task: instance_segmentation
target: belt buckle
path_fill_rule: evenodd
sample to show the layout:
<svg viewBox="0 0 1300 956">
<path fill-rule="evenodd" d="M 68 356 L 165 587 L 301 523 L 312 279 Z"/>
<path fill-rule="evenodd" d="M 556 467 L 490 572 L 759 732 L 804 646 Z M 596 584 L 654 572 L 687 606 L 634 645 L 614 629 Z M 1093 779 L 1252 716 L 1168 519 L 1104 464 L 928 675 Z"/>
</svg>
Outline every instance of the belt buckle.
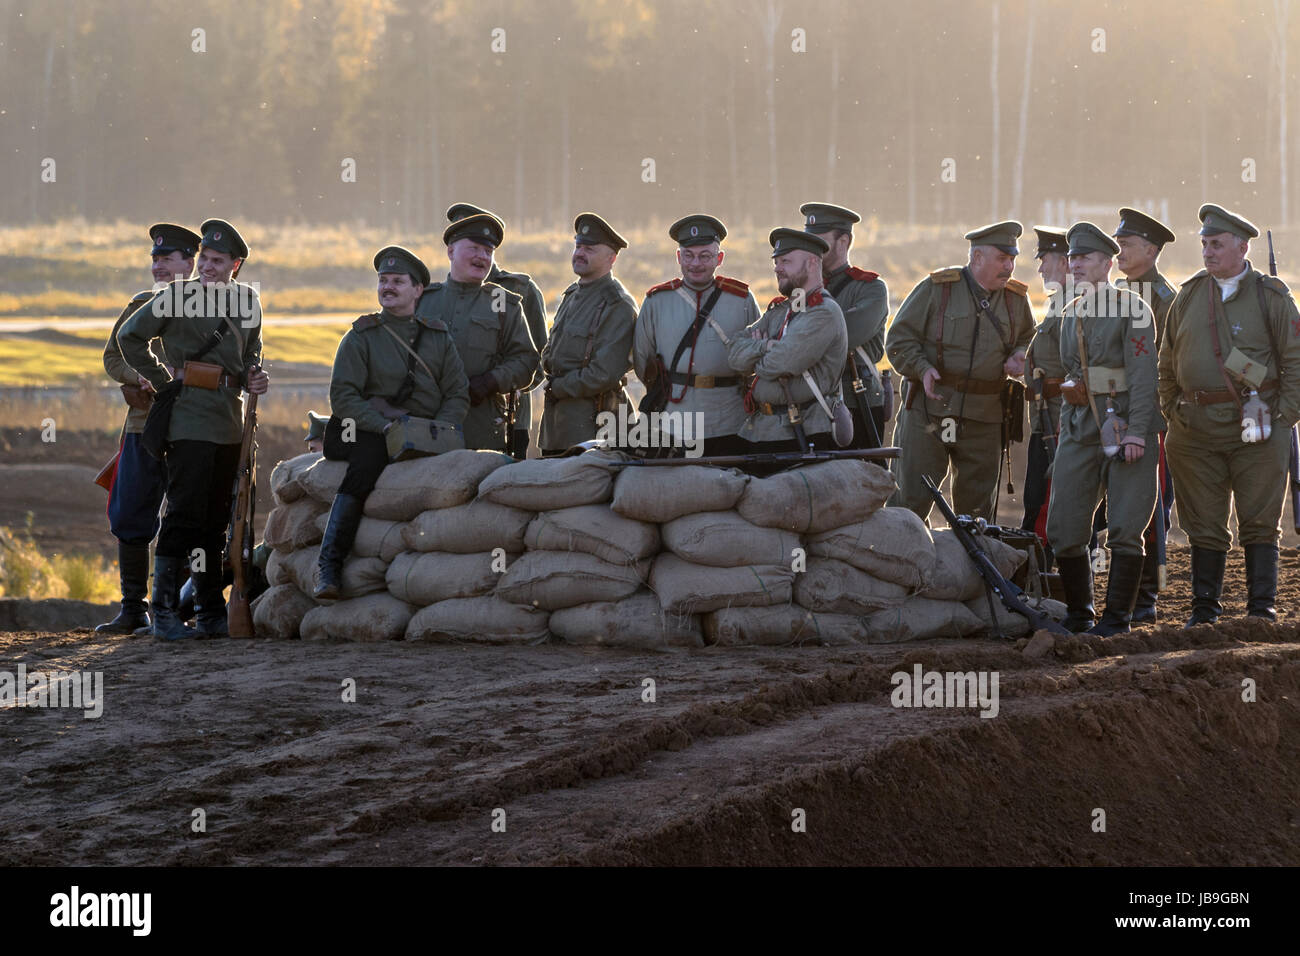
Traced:
<svg viewBox="0 0 1300 956">
<path fill-rule="evenodd" d="M 714 388 L 715 376 L 709 375 L 694 375 L 694 387 L 706 389 Z"/>
<path fill-rule="evenodd" d="M 852 390 L 857 394 L 861 394 L 867 391 L 867 387 L 861 378 L 854 378 L 852 381 Z"/>
</svg>

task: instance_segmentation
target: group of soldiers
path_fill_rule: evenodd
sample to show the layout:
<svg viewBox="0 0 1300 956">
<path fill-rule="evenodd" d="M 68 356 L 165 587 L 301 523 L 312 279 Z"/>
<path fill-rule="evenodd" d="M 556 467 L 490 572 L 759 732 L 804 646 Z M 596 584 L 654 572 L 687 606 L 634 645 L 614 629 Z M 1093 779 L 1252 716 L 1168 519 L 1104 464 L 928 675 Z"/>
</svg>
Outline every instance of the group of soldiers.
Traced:
<svg viewBox="0 0 1300 956">
<path fill-rule="evenodd" d="M 688 414 L 702 429 L 705 456 L 883 446 L 893 395 L 883 357 L 905 381 L 893 439 L 898 490 L 891 502 L 927 519 L 932 501 L 922 478 L 941 481 L 950 470 L 956 511 L 993 520 L 1010 414 L 1022 375 L 1033 397 L 1025 525 L 1041 533 L 1059 565 L 1073 630 L 1127 631 L 1141 588 L 1152 620 L 1155 599 L 1149 567 L 1154 503 L 1169 507 L 1173 489 L 1156 490 L 1165 421 L 1169 423 L 1168 470 L 1180 493 L 1180 518 L 1193 543 L 1194 623 L 1219 614 L 1229 491 L 1236 497 L 1250 585 L 1250 614 L 1272 617 L 1288 428 L 1300 412 L 1300 378 L 1290 350 L 1300 348 L 1300 318 L 1284 284 L 1252 270 L 1244 257 L 1255 227 L 1216 205 L 1200 210 L 1206 267 L 1176 294 L 1155 269 L 1156 257 L 1174 233 L 1136 210 L 1122 210 L 1116 240 L 1092 223 L 1036 231 L 1049 309 L 1036 330 L 1026 286 L 1012 278 L 1022 226 L 1008 221 L 972 231 L 968 264 L 936 270 L 912 289 L 886 332 L 890 299 L 881 277 L 849 263 L 857 212 L 824 202 L 802 205 L 803 228 L 776 228 L 768 235 L 779 294 L 762 313 L 746 283 L 719 274 L 727 229 L 716 217 L 696 213 L 672 224 L 680 276 L 647 290 L 640 307 L 612 271 L 627 242 L 602 216 L 584 212 L 574 219 L 573 272 L 551 324 L 541 292 L 528 275 L 504 271 L 495 256 L 507 233 L 500 217 L 460 202 L 446 212 L 447 275 L 440 282 L 411 250 L 391 244 L 374 255 L 379 311 L 359 317 L 339 343 L 332 371 L 329 418 L 312 419 L 326 458 L 348 462 L 321 544 L 315 598 L 336 599 L 366 498 L 389 461 L 386 433 L 410 415 L 462 428 L 465 446 L 527 456 L 533 387 L 543 396 L 538 451 L 551 457 L 598 436 L 602 415 L 628 403 L 627 376 L 633 370 L 670 414 L 657 419 L 656 449 L 687 444 L 675 430 Z M 191 554 L 220 555 L 241 436 L 242 392 L 265 393 L 270 379 L 261 367 L 261 312 L 255 290 L 234 280 L 249 250 L 231 223 L 213 219 L 196 233 L 167 223 L 150 227 L 154 280 L 171 286 L 132 298 L 105 346 L 105 366 L 132 403 L 110 501 L 110 523 L 120 547 L 122 613 L 104 629 L 123 632 L 143 627 L 169 640 L 225 633 L 219 559 L 193 572 L 196 625 L 181 617 L 178 587 Z M 143 452 L 139 436 L 150 400 L 201 358 L 219 368 L 180 385 L 160 462 Z M 1103 497 L 1113 562 L 1103 616 L 1095 622 L 1088 542 Z M 1270 438 L 1244 443 L 1238 408 L 1262 403 L 1273 418 Z M 179 316 L 165 306 L 192 288 L 220 291 Z M 157 533 L 151 622 L 145 602 L 148 544 Z M 1117 254 L 1120 268 L 1139 294 L 1109 282 Z"/>
</svg>

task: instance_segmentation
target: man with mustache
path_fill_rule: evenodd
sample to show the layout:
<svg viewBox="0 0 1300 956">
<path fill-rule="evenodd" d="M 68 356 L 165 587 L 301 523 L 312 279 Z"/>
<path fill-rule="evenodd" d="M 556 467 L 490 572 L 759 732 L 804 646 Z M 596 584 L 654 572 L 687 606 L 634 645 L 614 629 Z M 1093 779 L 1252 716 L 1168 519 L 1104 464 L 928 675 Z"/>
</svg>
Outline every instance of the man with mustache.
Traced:
<svg viewBox="0 0 1300 956">
<path fill-rule="evenodd" d="M 1025 352 L 1035 330 L 1025 284 L 1011 278 L 1022 230 L 1021 223 L 1007 220 L 965 234 L 971 245 L 968 264 L 934 271 L 911 291 L 900 308 L 887 335 L 886 352 L 894 368 L 906 379 L 903 406 L 897 417 L 892 443 L 903 449 L 893 468 L 899 487 L 889 504 L 906 507 L 926 520 L 934 502 L 922 479 L 927 475 L 939 485 L 951 466 L 953 510 L 993 521 L 1001 455 L 1002 395 L 1007 378 L 1023 375 Z"/>
<path fill-rule="evenodd" d="M 495 216 L 482 212 L 451 222 L 443 233 L 450 267 L 446 281 L 431 283 L 422 294 L 416 312 L 417 317 L 438 320 L 449 329 L 468 378 L 470 408 L 463 424 L 466 448 L 509 451 L 508 395 L 531 384 L 538 365 L 538 354 L 523 317 L 521 296 L 485 280 L 493 265 L 494 251 L 504 239 L 504 226 Z"/>
<path fill-rule="evenodd" d="M 140 443 L 153 386 L 124 361 L 117 339 L 118 332 L 134 310 L 154 296 L 153 290 L 137 293 L 119 315 L 105 346 L 102 362 L 109 376 L 121 384 L 129 409 L 124 425 L 117 467 L 109 495 L 108 512 L 111 533 L 118 541 L 118 563 L 122 598 L 118 615 L 111 621 L 96 627 L 98 633 L 131 634 L 137 629 L 150 627 L 146 601 L 149 572 L 149 546 L 160 528 L 160 510 L 166 485 L 166 470 L 162 462 L 147 454 Z M 152 277 L 156 287 L 190 277 L 201 238 L 189 229 L 169 223 L 157 223 L 147 230 L 152 242 Z M 166 356 L 160 340 L 150 342 L 150 350 L 166 367 Z"/>
<path fill-rule="evenodd" d="M 569 447 L 595 438 L 598 428 L 596 417 L 601 412 L 615 412 L 624 398 L 625 375 L 632 366 L 631 352 L 636 320 L 636 302 L 612 273 L 618 254 L 628 243 L 605 220 L 592 213 L 582 213 L 575 218 L 575 245 L 571 263 L 578 280 L 565 290 L 550 336 L 541 354 L 541 368 L 546 377 L 545 400 L 539 443 L 544 456 L 562 455 Z"/>
</svg>

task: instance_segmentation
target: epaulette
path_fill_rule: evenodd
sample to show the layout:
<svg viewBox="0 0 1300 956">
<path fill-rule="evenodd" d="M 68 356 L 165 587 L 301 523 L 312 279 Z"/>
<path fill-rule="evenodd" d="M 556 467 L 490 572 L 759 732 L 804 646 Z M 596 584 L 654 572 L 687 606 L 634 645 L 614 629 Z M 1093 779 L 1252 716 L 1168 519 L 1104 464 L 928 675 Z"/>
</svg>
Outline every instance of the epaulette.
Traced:
<svg viewBox="0 0 1300 956">
<path fill-rule="evenodd" d="M 1166 280 L 1155 285 L 1154 289 L 1155 295 L 1161 299 L 1171 299 L 1175 297 L 1176 293 L 1170 284 Z"/>
<path fill-rule="evenodd" d="M 1269 275 L 1262 275 L 1260 280 L 1264 287 L 1285 296 L 1289 296 L 1290 292 L 1289 288 L 1284 281 L 1278 277 Z"/>
<path fill-rule="evenodd" d="M 1023 297 L 1027 296 L 1028 290 L 1027 284 L 1022 281 L 1011 278 L 1007 282 L 1005 287 L 1007 291 L 1011 292 L 1016 295 Z"/>
<path fill-rule="evenodd" d="M 514 296 L 522 304 L 523 298 L 521 294 L 496 281 L 490 280 L 485 280 L 482 284 L 483 287 L 487 288 L 490 293 L 492 289 L 501 289 L 509 296 Z"/>
<path fill-rule="evenodd" d="M 647 290 L 644 297 L 647 298 L 659 292 L 670 291 L 675 290 L 681 286 L 682 282 L 682 278 L 676 278 L 656 285 Z"/>
<path fill-rule="evenodd" d="M 716 283 L 718 288 L 724 291 L 746 299 L 749 295 L 749 286 L 743 281 L 729 277 L 723 276 L 716 276 Z"/>
<path fill-rule="evenodd" d="M 143 290 L 135 294 L 131 300 L 131 304 L 138 304 L 150 299 L 156 294 L 151 288 L 150 290 Z"/>
<path fill-rule="evenodd" d="M 574 283 L 573 283 L 563 291 L 562 296 L 567 296 L 579 287 L 579 283 L 575 281 Z"/>
<path fill-rule="evenodd" d="M 961 278 L 961 267 L 957 266 L 953 266 L 933 271 L 928 275 L 931 281 L 937 283 L 950 283 L 959 281 Z"/>
<path fill-rule="evenodd" d="M 847 275 L 854 280 L 863 281 L 874 281 L 879 278 L 879 274 L 875 272 L 858 268 L 851 265 L 847 270 Z"/>
<path fill-rule="evenodd" d="M 1190 277 L 1189 277 L 1180 284 L 1180 288 L 1186 288 L 1187 285 L 1202 278 L 1207 277 L 1209 274 L 1206 269 L 1202 269 Z"/>
<path fill-rule="evenodd" d="M 357 332 L 361 332 L 371 328 L 378 327 L 379 323 L 380 313 L 370 313 L 359 317 L 352 325 L 352 329 Z"/>
<path fill-rule="evenodd" d="M 787 301 L 787 296 L 778 295 L 769 302 L 766 308 L 769 310 Z"/>
<path fill-rule="evenodd" d="M 421 316 L 417 315 L 416 319 L 426 327 L 433 330 L 446 332 L 448 329 L 444 322 L 438 318 L 426 316 Z"/>
<path fill-rule="evenodd" d="M 819 290 L 806 297 L 805 304 L 808 307 L 816 307 L 822 304 L 824 297 L 822 291 Z"/>
</svg>

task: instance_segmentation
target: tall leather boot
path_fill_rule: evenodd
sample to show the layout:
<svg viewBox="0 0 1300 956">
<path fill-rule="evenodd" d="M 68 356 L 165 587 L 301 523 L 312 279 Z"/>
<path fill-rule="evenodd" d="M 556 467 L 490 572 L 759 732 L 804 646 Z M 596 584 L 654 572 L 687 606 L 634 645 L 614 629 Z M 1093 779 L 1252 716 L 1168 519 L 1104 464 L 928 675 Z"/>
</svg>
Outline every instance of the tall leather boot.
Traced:
<svg viewBox="0 0 1300 956">
<path fill-rule="evenodd" d="M 1248 604 L 1247 615 L 1275 621 L 1276 615 L 1274 606 L 1276 594 L 1278 551 L 1277 545 L 1265 544 L 1249 544 L 1244 546 L 1248 595 Z"/>
<path fill-rule="evenodd" d="M 1060 578 L 1066 596 L 1067 616 L 1062 623 L 1065 628 L 1073 633 L 1086 632 L 1095 623 L 1095 609 L 1093 604 L 1091 562 L 1088 555 L 1069 557 L 1056 555 Z"/>
<path fill-rule="evenodd" d="M 1144 561 L 1143 555 L 1125 554 L 1112 555 L 1107 587 L 1106 604 L 1101 620 L 1088 632 L 1101 636 L 1108 636 L 1129 631 L 1134 604 L 1140 587 Z"/>
<path fill-rule="evenodd" d="M 119 614 L 111 621 L 95 627 L 96 633 L 113 634 L 133 634 L 137 628 L 148 628 L 150 624 L 146 601 L 149 571 L 149 546 L 132 545 L 119 541 L 118 548 L 121 592 L 122 596 Z"/>
<path fill-rule="evenodd" d="M 179 581 L 184 565 L 184 558 L 155 555 L 153 588 L 151 608 L 153 613 L 153 633 L 158 639 L 172 641 L 193 637 L 194 633 L 180 618 L 178 613 L 179 599 Z"/>
<path fill-rule="evenodd" d="M 1155 623 L 1157 619 L 1158 583 L 1158 558 L 1153 549 L 1146 554 L 1142 567 L 1136 601 L 1131 618 L 1132 625 Z"/>
<path fill-rule="evenodd" d="M 1192 546 L 1191 559 L 1191 579 L 1193 594 L 1192 613 L 1184 627 L 1216 621 L 1222 611 L 1220 597 L 1227 553 Z"/>
<path fill-rule="evenodd" d="M 340 597 L 342 566 L 344 561 L 351 551 L 362 514 L 363 500 L 357 497 L 340 493 L 335 496 L 320 548 L 316 586 L 312 596 L 316 599 L 334 600 Z"/>
<path fill-rule="evenodd" d="M 229 637 L 226 606 L 223 595 L 223 574 L 219 571 L 191 572 L 191 579 L 194 583 L 194 603 L 196 624 L 194 637 L 213 638 Z"/>
</svg>

